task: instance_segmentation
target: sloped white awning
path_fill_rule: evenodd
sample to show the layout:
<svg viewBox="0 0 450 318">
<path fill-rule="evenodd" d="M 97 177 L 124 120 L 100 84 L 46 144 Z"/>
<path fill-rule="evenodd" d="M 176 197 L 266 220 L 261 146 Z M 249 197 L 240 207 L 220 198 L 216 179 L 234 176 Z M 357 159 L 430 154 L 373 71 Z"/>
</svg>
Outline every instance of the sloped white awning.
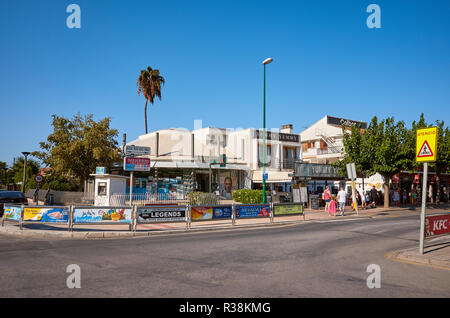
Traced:
<svg viewBox="0 0 450 318">
<path fill-rule="evenodd" d="M 292 178 L 293 172 L 285 171 L 265 171 L 268 175 L 268 180 L 267 178 L 266 183 L 288 183 L 292 182 Z M 258 170 L 260 171 L 253 171 L 252 182 L 257 183 L 262 183 L 262 170 Z"/>
</svg>

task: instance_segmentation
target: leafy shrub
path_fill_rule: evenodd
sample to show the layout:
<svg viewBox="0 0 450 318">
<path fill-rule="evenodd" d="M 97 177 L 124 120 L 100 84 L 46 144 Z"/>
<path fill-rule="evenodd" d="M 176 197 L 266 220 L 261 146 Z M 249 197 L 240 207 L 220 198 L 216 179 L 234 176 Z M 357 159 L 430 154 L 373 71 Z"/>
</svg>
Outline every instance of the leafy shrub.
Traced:
<svg viewBox="0 0 450 318">
<path fill-rule="evenodd" d="M 263 201 L 263 197 L 262 190 L 240 189 L 242 190 L 239 190 L 233 191 L 232 196 L 233 200 L 244 204 L 252 204 L 257 203 L 255 204 L 262 203 Z"/>
<path fill-rule="evenodd" d="M 217 196 L 213 193 L 195 192 L 190 192 L 188 195 L 190 205 L 214 205 L 218 204 L 218 200 Z"/>
</svg>

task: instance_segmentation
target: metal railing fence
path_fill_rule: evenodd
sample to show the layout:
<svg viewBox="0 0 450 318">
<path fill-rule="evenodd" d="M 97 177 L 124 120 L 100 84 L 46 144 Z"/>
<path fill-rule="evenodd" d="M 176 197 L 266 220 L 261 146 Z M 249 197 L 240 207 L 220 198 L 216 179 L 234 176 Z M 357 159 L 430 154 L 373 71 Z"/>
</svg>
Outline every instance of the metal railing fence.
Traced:
<svg viewBox="0 0 450 318">
<path fill-rule="evenodd" d="M 185 222 L 187 230 L 191 229 L 192 222 L 229 220 L 234 226 L 237 219 L 262 218 L 268 218 L 270 223 L 274 223 L 274 217 L 301 215 L 305 218 L 303 203 L 272 203 L 268 204 L 229 204 L 207 205 L 181 205 L 173 206 L 163 205 L 141 206 L 136 205 L 130 206 L 125 205 L 115 206 L 40 206 L 6 205 L 2 219 L 2 227 L 6 221 L 18 222 L 21 231 L 25 223 L 58 224 L 66 224 L 68 231 L 72 232 L 75 225 L 128 225 L 130 231 L 136 232 L 138 224 L 180 222 Z M 278 213 L 279 208 L 284 208 L 284 210 Z"/>
</svg>

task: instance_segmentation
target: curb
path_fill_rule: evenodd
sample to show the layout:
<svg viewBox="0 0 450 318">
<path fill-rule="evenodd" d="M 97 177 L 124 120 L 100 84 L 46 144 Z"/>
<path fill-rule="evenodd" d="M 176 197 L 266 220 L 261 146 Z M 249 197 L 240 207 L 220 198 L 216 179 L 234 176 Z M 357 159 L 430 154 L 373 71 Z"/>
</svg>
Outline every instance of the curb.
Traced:
<svg viewBox="0 0 450 318">
<path fill-rule="evenodd" d="M 385 258 L 394 261 L 408 264 L 424 266 L 438 269 L 450 271 L 450 264 L 449 262 L 437 260 L 430 257 L 422 256 L 407 255 L 406 253 L 412 249 L 410 247 L 409 249 L 394 251 L 389 252 L 384 255 Z"/>
<path fill-rule="evenodd" d="M 275 228 L 280 227 L 292 226 L 305 223 L 305 221 L 287 221 L 285 222 L 259 224 L 239 225 L 219 227 L 208 227 L 188 230 L 185 228 L 177 230 L 144 231 L 135 231 L 137 232 L 124 231 L 120 232 L 106 231 L 74 232 L 65 231 L 33 230 L 27 229 L 21 230 L 12 226 L 0 226 L 0 234 L 3 234 L 7 236 L 27 238 L 44 239 L 52 238 L 57 239 L 113 239 L 122 238 L 145 237 L 168 235 L 182 234 L 201 233 L 215 231 L 227 231 L 257 229 L 267 227 Z"/>
</svg>

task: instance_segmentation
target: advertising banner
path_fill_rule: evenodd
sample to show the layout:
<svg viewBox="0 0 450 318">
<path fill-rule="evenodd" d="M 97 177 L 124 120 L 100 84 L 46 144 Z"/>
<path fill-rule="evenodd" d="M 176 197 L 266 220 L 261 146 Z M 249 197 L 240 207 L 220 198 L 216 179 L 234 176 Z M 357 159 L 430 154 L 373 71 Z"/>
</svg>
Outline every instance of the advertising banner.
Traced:
<svg viewBox="0 0 450 318">
<path fill-rule="evenodd" d="M 125 171 L 150 171 L 150 159 L 148 158 L 141 158 L 125 157 L 124 160 L 124 165 Z"/>
<path fill-rule="evenodd" d="M 274 216 L 290 215 L 303 214 L 303 205 L 301 204 L 290 204 L 288 205 L 274 205 Z"/>
<path fill-rule="evenodd" d="M 191 220 L 195 221 L 196 220 L 203 220 L 224 219 L 231 219 L 232 215 L 232 206 L 228 206 L 206 207 L 197 207 L 193 206 L 192 208 L 191 206 Z"/>
<path fill-rule="evenodd" d="M 191 220 L 195 221 L 196 220 L 212 220 L 213 214 L 213 208 L 211 207 L 191 207 Z"/>
<path fill-rule="evenodd" d="M 167 207 L 152 207 L 138 208 L 137 216 L 137 223 L 149 223 L 168 222 L 185 221 L 186 213 L 186 206 L 169 206 Z"/>
<path fill-rule="evenodd" d="M 268 217 L 270 214 L 270 205 L 240 205 L 236 206 L 236 217 L 239 218 L 260 217 Z"/>
<path fill-rule="evenodd" d="M 425 237 L 429 237 L 434 236 L 445 234 L 450 234 L 450 214 L 446 214 L 448 215 L 426 216 L 425 221 Z"/>
<path fill-rule="evenodd" d="M 39 208 L 35 207 L 31 208 L 24 207 L 24 221 L 50 222 L 62 222 L 67 223 L 69 218 L 69 208 Z"/>
<path fill-rule="evenodd" d="M 220 207 L 214 207 L 213 210 L 213 219 L 231 219 L 232 215 L 232 206 L 222 206 Z"/>
<path fill-rule="evenodd" d="M 4 209 L 4 214 L 3 218 L 6 220 L 20 221 L 21 211 L 21 207 L 13 207 L 5 206 Z"/>
<path fill-rule="evenodd" d="M 74 223 L 95 223 L 108 222 L 127 223 L 131 223 L 132 212 L 132 208 L 74 208 Z"/>
</svg>

